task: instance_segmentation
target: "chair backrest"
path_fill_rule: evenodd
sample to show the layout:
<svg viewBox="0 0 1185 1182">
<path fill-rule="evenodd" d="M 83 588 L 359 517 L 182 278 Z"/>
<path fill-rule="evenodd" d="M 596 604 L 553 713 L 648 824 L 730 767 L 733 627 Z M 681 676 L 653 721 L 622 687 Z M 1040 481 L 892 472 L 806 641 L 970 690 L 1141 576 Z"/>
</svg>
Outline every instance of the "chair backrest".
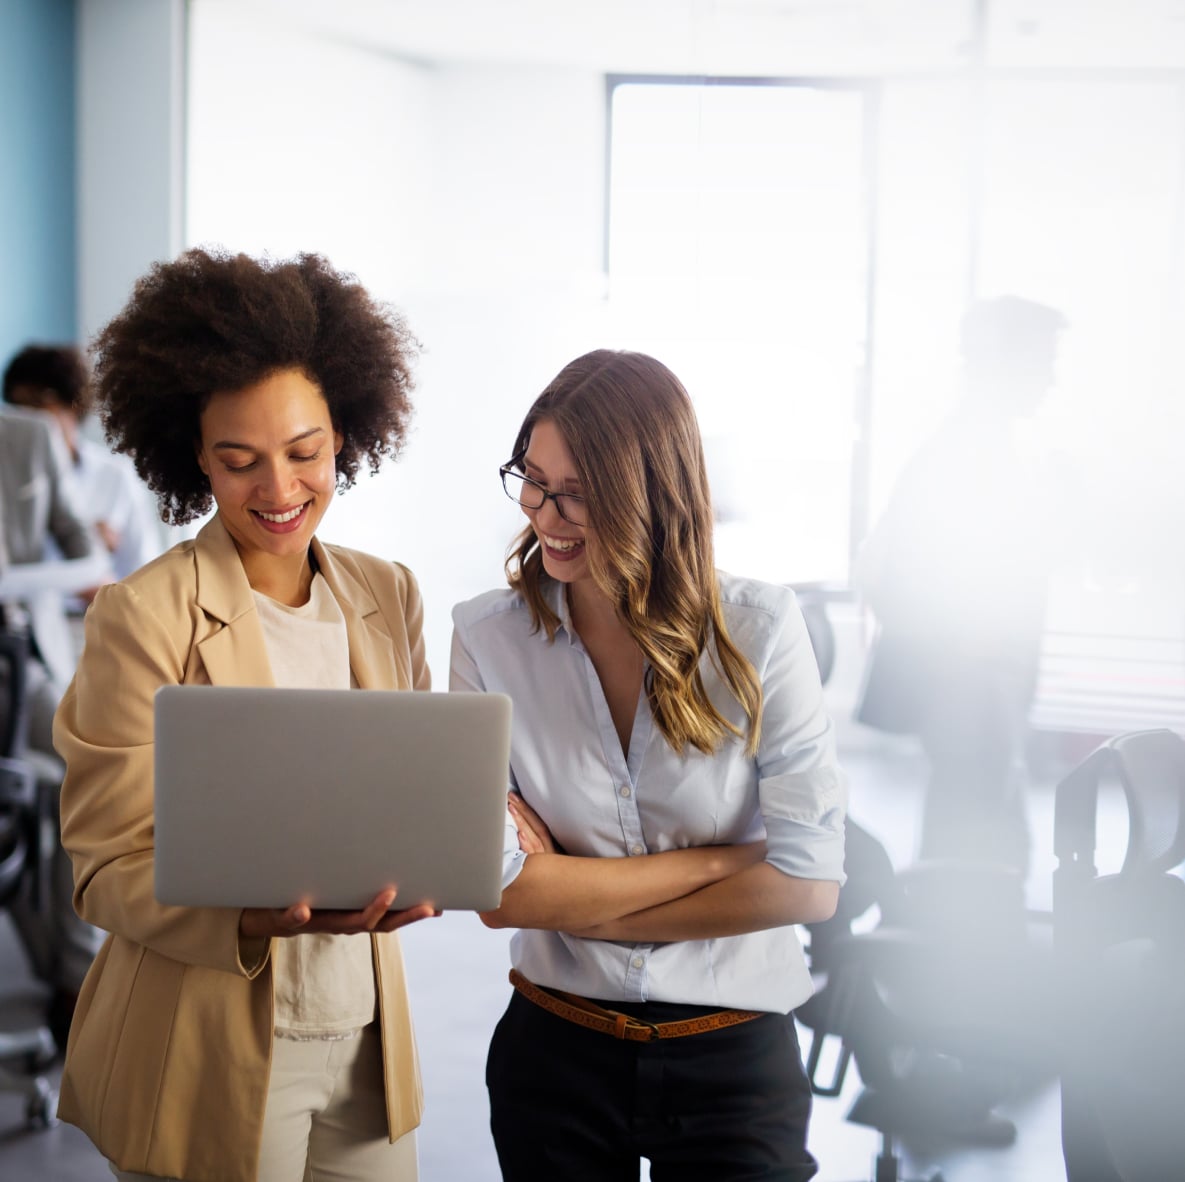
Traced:
<svg viewBox="0 0 1185 1182">
<path fill-rule="evenodd" d="M 29 822 L 36 809 L 35 783 L 32 770 L 23 759 L 27 728 L 27 686 L 26 673 L 29 645 L 27 634 L 0 626 L 0 903 L 7 901 L 16 890 L 33 859 L 32 840 L 35 835 Z"/>
<path fill-rule="evenodd" d="M 27 663 L 29 655 L 29 642 L 27 634 L 0 626 L 0 758 L 15 758 L 23 756 L 27 732 Z"/>
<path fill-rule="evenodd" d="M 1058 864 L 1054 874 L 1054 911 L 1061 921 L 1055 924 L 1061 942 L 1083 939 L 1096 946 L 1147 932 L 1161 917 L 1160 908 L 1142 913 L 1130 897 L 1134 893 L 1165 890 L 1153 883 L 1185 862 L 1185 739 L 1172 730 L 1158 729 L 1125 733 L 1103 743 L 1061 781 L 1055 791 L 1054 848 Z M 1099 876 L 1096 862 L 1099 789 L 1112 778 L 1122 791 L 1128 819 L 1127 843 L 1119 874 Z M 1081 918 L 1081 931 L 1073 927 L 1082 906 L 1089 912 Z M 1109 921 L 1106 929 L 1098 927 L 1101 919 Z"/>
<path fill-rule="evenodd" d="M 795 593 L 807 627 L 808 634 L 822 683 L 826 685 L 833 671 L 837 655 L 837 646 L 835 632 L 828 613 L 828 604 L 852 599 L 852 593 L 848 587 L 829 583 L 799 583 L 789 585 Z"/>
<path fill-rule="evenodd" d="M 1185 997 L 1180 983 L 1185 972 L 1185 883 L 1177 872 L 1185 860 L 1185 739 L 1164 729 L 1125 733 L 1103 744 L 1059 783 L 1055 795 L 1054 933 L 1061 985 L 1062 1107 L 1063 1146 L 1068 1182 L 1155 1182 L 1185 1175 L 1185 1129 L 1179 1115 L 1179 1098 L 1185 1086 Z M 1121 788 L 1128 819 L 1128 840 L 1119 871 L 1100 875 L 1096 865 L 1099 789 L 1111 778 Z"/>
<path fill-rule="evenodd" d="M 32 769 L 24 761 L 0 757 L 0 905 L 6 902 L 16 891 L 33 860 L 32 842 L 36 836 L 30 822 L 35 804 L 35 783 Z"/>
<path fill-rule="evenodd" d="M 1123 872 L 1160 872 L 1170 870 L 1185 862 L 1185 741 L 1175 732 L 1163 729 L 1126 734 L 1113 739 L 1109 747 L 1115 754 L 1118 774 L 1126 796 L 1129 810 L 1129 834 Z"/>
</svg>

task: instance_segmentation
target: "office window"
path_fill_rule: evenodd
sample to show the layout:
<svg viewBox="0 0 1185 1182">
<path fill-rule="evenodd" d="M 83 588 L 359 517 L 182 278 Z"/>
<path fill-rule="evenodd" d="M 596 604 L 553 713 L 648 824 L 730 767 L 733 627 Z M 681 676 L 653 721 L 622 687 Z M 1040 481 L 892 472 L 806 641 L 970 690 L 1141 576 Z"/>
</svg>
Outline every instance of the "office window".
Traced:
<svg viewBox="0 0 1185 1182">
<path fill-rule="evenodd" d="M 778 581 L 844 580 L 849 574 L 854 467 L 862 400 L 869 267 L 867 125 L 870 97 L 859 87 L 618 80 L 612 85 L 608 220 L 609 304 L 615 339 L 658 356 L 681 377 L 693 397 L 704 433 L 718 516 L 717 559 L 721 567 Z"/>
</svg>

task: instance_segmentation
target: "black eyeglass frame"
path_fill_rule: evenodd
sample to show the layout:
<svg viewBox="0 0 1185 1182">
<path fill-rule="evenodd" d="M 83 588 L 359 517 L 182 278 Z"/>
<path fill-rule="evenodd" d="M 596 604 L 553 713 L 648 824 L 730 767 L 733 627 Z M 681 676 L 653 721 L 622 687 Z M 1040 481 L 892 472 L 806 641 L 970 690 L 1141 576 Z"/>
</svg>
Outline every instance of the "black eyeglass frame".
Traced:
<svg viewBox="0 0 1185 1182">
<path fill-rule="evenodd" d="M 509 498 L 520 507 L 534 511 L 541 510 L 548 499 L 553 501 L 561 518 L 571 524 L 584 527 L 588 524 L 586 499 L 578 494 L 551 492 L 538 482 L 527 476 L 517 468 L 516 461 L 512 460 L 500 466 L 499 473 L 504 491 Z M 537 506 L 526 505 L 518 495 L 511 491 L 506 482 L 509 475 L 538 491 L 542 498 Z M 576 502 L 585 508 L 584 520 L 574 520 L 565 512 L 564 499 Z"/>
</svg>

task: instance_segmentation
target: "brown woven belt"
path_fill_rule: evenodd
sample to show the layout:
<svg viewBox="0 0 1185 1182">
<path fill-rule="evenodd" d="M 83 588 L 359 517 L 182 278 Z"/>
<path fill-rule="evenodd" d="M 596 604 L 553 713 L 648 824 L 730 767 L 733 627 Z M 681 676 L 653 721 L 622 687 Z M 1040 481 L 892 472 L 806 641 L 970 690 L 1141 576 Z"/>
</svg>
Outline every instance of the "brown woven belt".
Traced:
<svg viewBox="0 0 1185 1182">
<path fill-rule="evenodd" d="M 539 988 L 512 968 L 509 978 L 514 988 L 530 1001 L 557 1016 L 594 1031 L 611 1035 L 619 1039 L 645 1042 L 693 1035 L 746 1022 L 762 1016 L 762 1012 L 735 1010 L 725 1010 L 688 1019 L 662 1023 L 650 1023 L 620 1012 L 604 1008 L 580 996 Z"/>
</svg>

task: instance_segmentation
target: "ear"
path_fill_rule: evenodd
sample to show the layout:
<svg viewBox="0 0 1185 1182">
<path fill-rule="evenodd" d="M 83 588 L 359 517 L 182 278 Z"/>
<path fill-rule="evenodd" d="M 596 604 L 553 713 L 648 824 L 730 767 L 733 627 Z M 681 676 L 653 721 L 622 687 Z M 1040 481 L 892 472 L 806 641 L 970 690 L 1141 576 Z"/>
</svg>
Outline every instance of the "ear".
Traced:
<svg viewBox="0 0 1185 1182">
<path fill-rule="evenodd" d="M 200 439 L 194 443 L 195 455 L 198 464 L 203 473 L 209 478 L 209 466 Z"/>
<path fill-rule="evenodd" d="M 339 454 L 344 444 L 344 436 L 340 431 L 334 430 L 334 443 L 333 452 L 335 456 Z"/>
</svg>

